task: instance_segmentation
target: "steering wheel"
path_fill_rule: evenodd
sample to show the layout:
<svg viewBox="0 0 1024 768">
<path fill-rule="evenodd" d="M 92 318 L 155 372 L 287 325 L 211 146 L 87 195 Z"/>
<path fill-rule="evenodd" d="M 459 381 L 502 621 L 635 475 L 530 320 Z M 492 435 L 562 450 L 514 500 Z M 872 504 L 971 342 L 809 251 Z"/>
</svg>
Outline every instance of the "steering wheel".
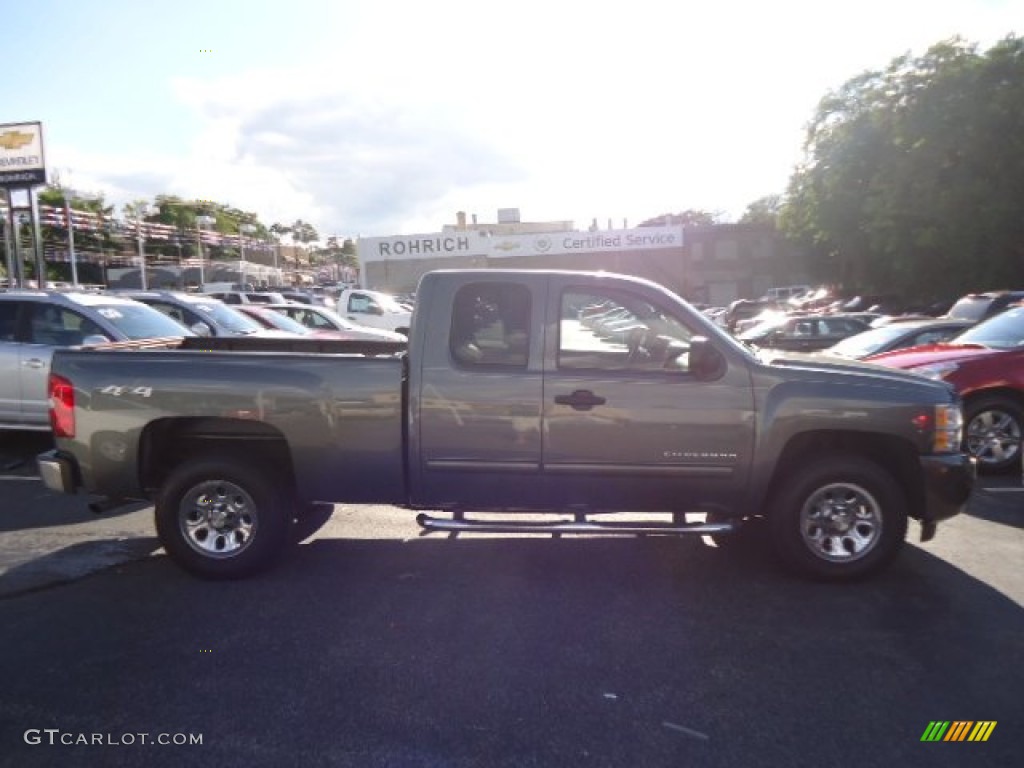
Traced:
<svg viewBox="0 0 1024 768">
<path fill-rule="evenodd" d="M 647 352 L 643 345 L 647 331 L 642 328 L 634 328 L 629 330 L 626 341 L 628 351 L 627 360 L 627 364 L 631 366 L 639 362 L 646 357 Z"/>
</svg>

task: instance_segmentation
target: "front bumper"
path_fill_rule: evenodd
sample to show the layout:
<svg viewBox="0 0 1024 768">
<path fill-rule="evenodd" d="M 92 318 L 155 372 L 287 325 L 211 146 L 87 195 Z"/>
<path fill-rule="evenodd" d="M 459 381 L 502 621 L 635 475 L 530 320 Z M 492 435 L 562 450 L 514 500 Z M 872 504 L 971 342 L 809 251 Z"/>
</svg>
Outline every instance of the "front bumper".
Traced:
<svg viewBox="0 0 1024 768">
<path fill-rule="evenodd" d="M 976 476 L 976 463 L 974 458 L 964 454 L 922 456 L 920 460 L 924 478 L 925 496 L 921 520 L 922 524 L 933 531 L 936 523 L 954 516 L 964 511 L 972 492 Z"/>
<path fill-rule="evenodd" d="M 77 462 L 70 454 L 54 449 L 38 455 L 36 461 L 39 474 L 45 486 L 52 491 L 70 494 L 74 494 L 81 483 Z"/>
</svg>

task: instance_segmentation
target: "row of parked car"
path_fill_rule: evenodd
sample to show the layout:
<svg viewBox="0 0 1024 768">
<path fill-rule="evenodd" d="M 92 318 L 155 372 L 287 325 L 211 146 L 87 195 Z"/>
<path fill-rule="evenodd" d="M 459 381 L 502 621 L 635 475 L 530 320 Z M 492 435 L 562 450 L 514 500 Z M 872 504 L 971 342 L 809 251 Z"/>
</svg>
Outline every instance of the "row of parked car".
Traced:
<svg viewBox="0 0 1024 768">
<path fill-rule="evenodd" d="M 251 336 L 310 337 L 356 341 L 406 342 L 406 335 L 358 324 L 325 306 L 290 301 L 228 305 L 213 295 L 170 291 L 125 290 L 100 292 L 30 291 L 0 291 L 0 429 L 48 430 L 47 379 L 55 348 L 141 340 L 176 339 L 192 336 Z"/>
<path fill-rule="evenodd" d="M 1018 470 L 1022 467 L 1022 438 L 1024 434 L 1024 291 L 992 291 L 968 294 L 959 300 L 941 317 L 889 316 L 874 312 L 829 314 L 779 313 L 736 333 L 738 339 L 757 348 L 779 351 L 775 354 L 808 353 L 824 361 L 831 357 L 859 360 L 873 364 L 907 370 L 949 383 L 965 401 L 965 444 L 983 472 Z"/>
</svg>

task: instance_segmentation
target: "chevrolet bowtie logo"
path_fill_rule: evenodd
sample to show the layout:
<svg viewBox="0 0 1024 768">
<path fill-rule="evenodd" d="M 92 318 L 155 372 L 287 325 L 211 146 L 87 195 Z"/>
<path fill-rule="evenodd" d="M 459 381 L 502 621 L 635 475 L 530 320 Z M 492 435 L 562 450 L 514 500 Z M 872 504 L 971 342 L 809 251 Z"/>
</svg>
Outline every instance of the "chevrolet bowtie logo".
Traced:
<svg viewBox="0 0 1024 768">
<path fill-rule="evenodd" d="M 34 137 L 32 133 L 22 133 L 15 130 L 0 133 L 0 147 L 9 150 L 13 150 L 21 148 L 31 143 Z"/>
<path fill-rule="evenodd" d="M 505 241 L 494 246 L 494 249 L 509 251 L 508 250 L 518 249 L 521 245 L 518 243 Z"/>
</svg>

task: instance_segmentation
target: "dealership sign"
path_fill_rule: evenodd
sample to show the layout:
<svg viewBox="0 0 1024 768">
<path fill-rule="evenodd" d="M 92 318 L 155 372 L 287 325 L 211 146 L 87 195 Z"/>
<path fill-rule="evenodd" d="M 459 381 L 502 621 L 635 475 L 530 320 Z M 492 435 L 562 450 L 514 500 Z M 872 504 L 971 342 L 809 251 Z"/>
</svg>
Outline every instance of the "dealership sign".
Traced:
<svg viewBox="0 0 1024 768">
<path fill-rule="evenodd" d="M 39 121 L 30 123 L 0 124 L 0 187 L 24 187 L 45 184 L 46 180 L 43 144 L 42 126 Z"/>
<path fill-rule="evenodd" d="M 671 248 L 681 248 L 683 244 L 683 229 L 681 225 L 617 230 L 585 231 L 572 231 L 551 233 L 491 236 L 477 231 L 455 231 L 431 234 L 358 239 L 358 255 L 363 263 L 400 260 L 441 258 L 453 256 L 475 256 L 493 259 L 508 257 L 555 255 L 582 253 L 608 253 L 642 251 Z"/>
</svg>

